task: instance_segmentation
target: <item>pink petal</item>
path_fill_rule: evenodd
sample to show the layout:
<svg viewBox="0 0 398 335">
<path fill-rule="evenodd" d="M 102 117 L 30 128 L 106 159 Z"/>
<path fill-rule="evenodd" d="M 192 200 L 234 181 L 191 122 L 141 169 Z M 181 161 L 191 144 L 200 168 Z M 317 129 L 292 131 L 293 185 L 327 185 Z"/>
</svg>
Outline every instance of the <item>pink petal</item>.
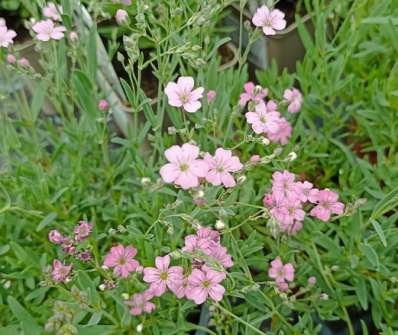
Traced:
<svg viewBox="0 0 398 335">
<path fill-rule="evenodd" d="M 181 76 L 183 77 L 179 77 L 177 81 L 177 86 L 178 84 L 179 89 L 185 92 L 191 92 L 194 86 L 194 79 L 191 77 L 187 77 Z"/>
<path fill-rule="evenodd" d="M 228 187 L 233 187 L 237 184 L 236 183 L 233 177 L 230 173 L 222 173 L 221 176 L 221 180 L 225 187 L 230 188 Z"/>
<path fill-rule="evenodd" d="M 199 87 L 197 88 L 190 93 L 190 99 L 193 100 L 197 100 L 203 97 L 204 88 L 203 87 Z"/>
<path fill-rule="evenodd" d="M 175 181 L 175 185 L 176 184 L 180 186 L 184 189 L 188 189 L 193 187 L 197 187 L 199 184 L 198 177 L 193 174 L 189 171 L 185 172 L 181 172 Z"/>
<path fill-rule="evenodd" d="M 225 292 L 225 288 L 222 286 L 218 284 L 213 286 L 209 289 L 209 294 L 211 298 L 215 301 L 221 301 Z"/>
<path fill-rule="evenodd" d="M 168 268 L 169 268 L 170 260 L 170 256 L 167 255 L 163 257 L 156 257 L 155 262 L 157 268 L 162 271 L 167 272 Z"/>
<path fill-rule="evenodd" d="M 160 174 L 165 183 L 173 183 L 180 173 L 180 171 L 176 165 L 174 164 L 176 163 L 169 163 L 161 167 L 160 172 Z"/>
<path fill-rule="evenodd" d="M 194 113 L 198 110 L 200 109 L 201 105 L 202 104 L 198 101 L 190 101 L 184 104 L 183 105 L 184 110 L 188 112 L 189 113 Z"/>
<path fill-rule="evenodd" d="M 148 268 L 144 268 L 144 275 L 143 280 L 148 283 L 152 283 L 158 281 L 160 277 L 160 272 L 158 269 L 151 267 L 146 267 Z"/>
<path fill-rule="evenodd" d="M 174 145 L 166 150 L 165 151 L 165 156 L 166 158 L 169 162 L 178 164 L 179 163 L 179 159 L 182 155 L 182 151 L 180 147 L 176 145 Z"/>
</svg>

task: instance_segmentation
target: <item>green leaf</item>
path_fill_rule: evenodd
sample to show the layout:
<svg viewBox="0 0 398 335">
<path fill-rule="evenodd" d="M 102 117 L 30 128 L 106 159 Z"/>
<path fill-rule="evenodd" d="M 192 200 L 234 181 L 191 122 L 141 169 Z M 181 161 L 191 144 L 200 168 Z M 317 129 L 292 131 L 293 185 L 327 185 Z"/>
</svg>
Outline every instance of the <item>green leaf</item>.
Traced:
<svg viewBox="0 0 398 335">
<path fill-rule="evenodd" d="M 371 265 L 377 269 L 379 268 L 379 259 L 377 254 L 373 247 L 372 247 L 368 244 L 361 244 L 359 247 L 359 248 L 363 254 L 367 259 L 370 263 Z"/>
<path fill-rule="evenodd" d="M 22 327 L 25 335 L 39 335 L 43 334 L 41 327 L 37 324 L 35 320 L 31 315 L 16 299 L 11 296 L 8 296 L 7 301 L 10 308 L 15 317 L 22 323 Z"/>
<path fill-rule="evenodd" d="M 88 38 L 87 49 L 87 59 L 88 73 L 90 78 L 92 82 L 96 82 L 97 68 L 97 44 L 96 46 L 97 38 L 97 31 L 95 26 L 94 24 L 90 31 Z"/>
<path fill-rule="evenodd" d="M 356 282 L 355 288 L 356 294 L 360 303 L 362 308 L 365 310 L 369 309 L 368 308 L 367 289 L 367 287 L 366 282 L 364 278 L 360 277 Z"/>
<path fill-rule="evenodd" d="M 37 232 L 41 231 L 43 229 L 47 226 L 53 221 L 56 219 L 57 215 L 57 213 L 53 212 L 51 213 L 50 213 L 45 217 L 44 218 L 39 224 L 36 229 Z"/>
<path fill-rule="evenodd" d="M 372 218 L 370 218 L 370 222 L 371 222 L 383 245 L 385 247 L 387 247 L 387 243 L 386 238 L 384 234 L 384 232 L 382 228 L 378 222 Z"/>
<path fill-rule="evenodd" d="M 377 219 L 384 214 L 389 211 L 398 206 L 398 187 L 397 187 L 390 192 L 382 199 L 377 203 L 371 215 L 371 218 L 376 220 Z"/>
</svg>

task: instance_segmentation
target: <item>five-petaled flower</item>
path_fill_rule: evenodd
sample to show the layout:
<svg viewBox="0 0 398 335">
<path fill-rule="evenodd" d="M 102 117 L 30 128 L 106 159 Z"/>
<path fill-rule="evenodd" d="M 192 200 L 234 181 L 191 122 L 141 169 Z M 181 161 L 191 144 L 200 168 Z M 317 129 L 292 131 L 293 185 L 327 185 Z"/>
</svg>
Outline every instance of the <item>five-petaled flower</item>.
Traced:
<svg viewBox="0 0 398 335">
<path fill-rule="evenodd" d="M 258 27 L 261 27 L 265 35 L 275 35 L 277 30 L 283 30 L 286 26 L 287 22 L 284 18 L 286 14 L 277 9 L 271 10 L 266 6 L 264 5 L 258 8 L 252 19 L 253 24 Z"/>
<path fill-rule="evenodd" d="M 53 21 L 52 21 L 48 19 L 47 20 L 43 20 L 36 23 L 32 26 L 33 31 L 37 34 L 36 38 L 41 41 L 49 41 L 50 39 L 59 40 L 63 38 L 64 37 L 64 33 L 67 29 L 63 26 L 55 26 Z"/>
<path fill-rule="evenodd" d="M 165 92 L 168 98 L 168 102 L 171 106 L 178 107 L 182 107 L 186 111 L 190 113 L 195 113 L 201 106 L 201 102 L 198 100 L 203 97 L 204 87 L 199 87 L 194 90 L 194 79 L 191 77 L 185 77 L 183 76 L 178 78 L 177 83 L 173 82 L 169 82 L 165 88 Z"/>
<path fill-rule="evenodd" d="M 139 262 L 133 258 L 137 254 L 137 250 L 131 246 L 124 247 L 123 245 L 118 245 L 111 248 L 110 252 L 106 255 L 104 261 L 104 265 L 108 267 L 113 269 L 115 275 L 124 278 L 128 277 L 129 273 L 137 270 L 139 266 Z"/>
</svg>

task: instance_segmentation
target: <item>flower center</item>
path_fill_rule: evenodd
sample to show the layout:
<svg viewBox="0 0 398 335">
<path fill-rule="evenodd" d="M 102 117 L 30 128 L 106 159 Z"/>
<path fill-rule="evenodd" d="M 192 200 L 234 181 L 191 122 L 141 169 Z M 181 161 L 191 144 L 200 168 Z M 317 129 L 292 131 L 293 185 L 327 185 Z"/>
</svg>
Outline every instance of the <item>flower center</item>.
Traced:
<svg viewBox="0 0 398 335">
<path fill-rule="evenodd" d="M 261 116 L 260 119 L 260 120 L 262 123 L 266 123 L 267 120 L 265 116 Z"/>
<path fill-rule="evenodd" d="M 160 277 L 161 280 L 167 280 L 168 278 L 168 273 L 166 272 L 161 272 L 159 277 Z"/>
<path fill-rule="evenodd" d="M 185 172 L 189 169 L 189 165 L 185 163 L 182 163 L 180 166 L 180 171 Z"/>
<path fill-rule="evenodd" d="M 121 257 L 119 260 L 119 265 L 123 266 L 124 265 L 126 264 L 126 260 L 125 257 Z"/>
<path fill-rule="evenodd" d="M 188 102 L 189 102 L 189 94 L 188 94 L 184 92 L 184 93 L 181 94 L 180 97 L 181 102 L 184 104 Z"/>
<path fill-rule="evenodd" d="M 222 173 L 220 172 L 224 172 L 224 167 L 220 165 L 221 166 L 217 166 L 216 169 L 216 171 Z"/>
<path fill-rule="evenodd" d="M 208 288 L 210 286 L 210 282 L 208 280 L 204 280 L 203 283 L 203 287 Z"/>
</svg>

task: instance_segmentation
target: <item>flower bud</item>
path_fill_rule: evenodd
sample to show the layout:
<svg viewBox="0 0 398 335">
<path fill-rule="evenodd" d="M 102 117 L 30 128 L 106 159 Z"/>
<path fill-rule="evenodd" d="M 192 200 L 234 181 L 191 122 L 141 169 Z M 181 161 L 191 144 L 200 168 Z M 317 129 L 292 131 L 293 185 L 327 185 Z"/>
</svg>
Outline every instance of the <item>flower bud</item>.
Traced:
<svg viewBox="0 0 398 335">
<path fill-rule="evenodd" d="M 58 230 L 51 230 L 49 233 L 48 238 L 50 242 L 56 244 L 60 244 L 64 241 L 64 237 L 60 234 Z"/>
<path fill-rule="evenodd" d="M 107 111 L 109 107 L 109 102 L 107 100 L 103 99 L 101 99 L 98 104 L 98 108 L 102 111 Z"/>
<path fill-rule="evenodd" d="M 118 9 L 115 16 L 116 21 L 119 25 L 123 25 L 127 23 L 128 23 L 128 15 L 127 11 L 126 11 L 122 9 Z"/>
<path fill-rule="evenodd" d="M 294 161 L 297 157 L 297 154 L 294 152 L 290 152 L 286 158 L 286 160 L 290 162 Z"/>
<path fill-rule="evenodd" d="M 10 64 L 14 64 L 16 62 L 16 58 L 15 55 L 11 54 L 8 54 L 6 58 L 7 62 Z"/>
<path fill-rule="evenodd" d="M 261 143 L 266 146 L 270 144 L 270 140 L 267 138 L 263 137 L 261 140 Z"/>
<path fill-rule="evenodd" d="M 315 285 L 317 280 L 316 281 L 316 277 L 312 276 L 308 278 L 308 284 L 311 285 Z"/>
<path fill-rule="evenodd" d="M 225 224 L 224 221 L 220 220 L 217 220 L 215 224 L 215 228 L 218 230 L 221 230 L 225 228 Z"/>
<path fill-rule="evenodd" d="M 69 38 L 71 42 L 76 42 L 78 39 L 78 35 L 75 31 L 71 31 L 69 34 Z"/>
<path fill-rule="evenodd" d="M 140 333 L 142 332 L 144 327 L 143 328 L 143 324 L 138 324 L 136 328 L 136 330 L 139 334 Z"/>
<path fill-rule="evenodd" d="M 127 300 L 129 299 L 129 294 L 127 293 L 122 293 L 121 295 L 122 299 Z"/>
</svg>

